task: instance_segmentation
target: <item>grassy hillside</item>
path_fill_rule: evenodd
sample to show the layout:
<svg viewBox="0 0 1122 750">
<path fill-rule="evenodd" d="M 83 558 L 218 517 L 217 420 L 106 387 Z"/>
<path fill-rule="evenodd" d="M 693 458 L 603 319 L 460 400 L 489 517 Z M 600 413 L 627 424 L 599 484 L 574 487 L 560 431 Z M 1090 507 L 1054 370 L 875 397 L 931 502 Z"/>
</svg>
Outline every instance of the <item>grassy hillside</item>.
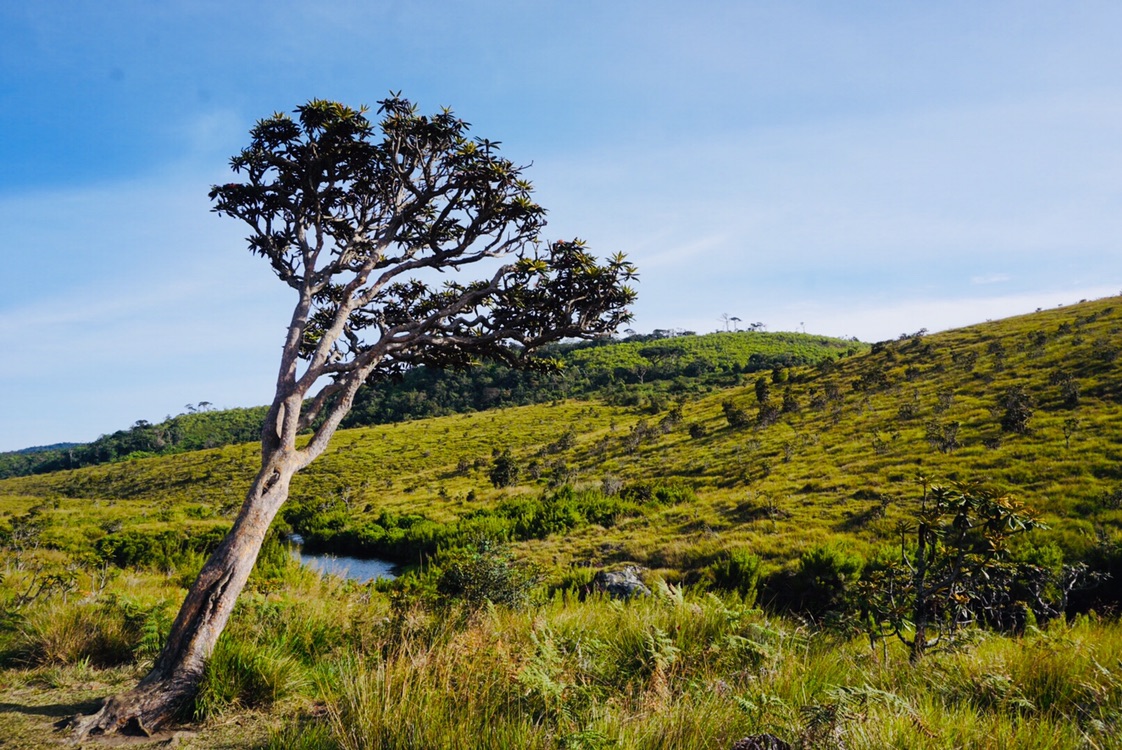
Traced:
<svg viewBox="0 0 1122 750">
<path fill-rule="evenodd" d="M 503 365 L 487 364 L 463 370 L 436 370 L 420 367 L 408 372 L 398 381 L 384 381 L 361 389 L 343 427 L 358 427 L 569 398 L 613 397 L 633 400 L 635 392 L 699 391 L 727 385 L 736 374 L 781 366 L 816 364 L 822 360 L 867 349 L 867 345 L 858 342 L 794 333 L 741 332 L 698 336 L 634 335 L 619 343 L 614 340 L 553 345 L 540 354 L 562 363 L 561 371 L 549 374 L 513 370 Z M 0 453 L 0 478 L 52 472 L 157 455 L 168 455 L 257 440 L 266 407 L 217 410 L 204 402 L 186 407 L 188 411 L 155 424 L 143 420 L 86 444 L 66 444 Z"/>
<path fill-rule="evenodd" d="M 536 497 L 552 485 L 616 489 L 643 482 L 688 487 L 696 497 L 689 502 L 645 505 L 609 528 L 576 525 L 567 534 L 526 541 L 524 552 L 555 567 L 628 561 L 681 574 L 705 565 L 721 550 L 746 546 L 778 566 L 811 547 L 839 539 L 866 556 L 894 536 L 895 526 L 912 514 L 921 473 L 937 481 L 984 480 L 1014 491 L 1041 512 L 1050 529 L 1042 533 L 1071 559 L 1083 559 L 1115 541 L 1122 518 L 1122 381 L 1118 356 L 1122 307 L 1108 299 L 928 336 L 918 335 L 876 345 L 870 352 L 812 367 L 767 371 L 768 404 L 761 421 L 756 374 L 737 375 L 742 385 L 699 394 L 649 394 L 630 406 L 564 401 L 341 431 L 326 454 L 295 480 L 291 508 L 311 507 L 352 529 L 374 524 L 386 512 L 448 524 L 521 496 Z M 0 481 L 0 501 L 9 516 L 37 505 L 51 542 L 73 549 L 95 545 L 107 530 L 219 523 L 236 509 L 253 470 L 257 450 L 247 445 Z M 1010 389 L 1022 389 L 1032 407 L 1023 431 L 1001 427 Z M 487 476 L 497 455 L 506 449 L 521 472 L 514 484 L 497 490 Z M 745 424 L 731 427 L 727 410 L 741 411 Z"/>
<path fill-rule="evenodd" d="M 970 632 L 956 647 L 913 664 L 899 643 L 869 641 L 854 613 L 800 609 L 791 586 L 836 590 L 852 583 L 819 575 L 847 570 L 851 580 L 915 519 L 922 475 L 936 481 L 983 480 L 1020 495 L 1049 526 L 1020 540 L 1017 554 L 1077 562 L 1117 574 L 1122 530 L 1122 300 L 1106 299 L 928 336 L 916 334 L 811 367 L 715 367 L 727 388 L 679 374 L 651 385 L 654 369 L 686 360 L 683 353 L 641 350 L 678 341 L 639 342 L 610 356 L 587 349 L 588 367 L 616 378 L 600 400 L 559 400 L 341 431 L 326 454 L 296 479 L 280 526 L 300 531 L 314 547 L 384 554 L 423 567 L 396 585 L 363 586 L 320 576 L 296 565 L 271 541 L 210 666 L 194 711 L 198 747 L 728 748 L 740 737 L 767 732 L 799 748 L 1113 747 L 1122 728 L 1119 623 L 1090 614 L 1035 625 L 1027 612 L 1015 633 Z M 0 703 L 0 733 L 29 747 L 46 746 L 49 722 L 143 673 L 204 555 L 229 525 L 255 468 L 257 448 L 248 443 L 0 481 Z M 656 595 L 627 605 L 581 594 L 596 567 L 639 564 Z M 509 606 L 488 607 L 467 595 L 473 578 L 510 584 Z M 1118 603 L 1116 575 L 1080 603 L 1110 608 Z M 479 551 L 481 538 L 510 540 L 514 557 Z M 761 612 L 753 571 L 742 565 L 749 553 L 762 558 Z M 651 363 L 643 373 L 618 369 L 634 354 Z M 793 607 L 798 619 L 776 615 L 779 603 Z"/>
</svg>

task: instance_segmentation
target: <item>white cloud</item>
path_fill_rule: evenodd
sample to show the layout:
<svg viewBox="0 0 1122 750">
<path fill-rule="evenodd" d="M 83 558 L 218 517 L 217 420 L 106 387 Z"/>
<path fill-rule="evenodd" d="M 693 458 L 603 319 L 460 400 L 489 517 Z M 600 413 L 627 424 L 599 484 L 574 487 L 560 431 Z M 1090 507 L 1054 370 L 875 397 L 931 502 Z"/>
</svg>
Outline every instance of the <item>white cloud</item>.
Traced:
<svg viewBox="0 0 1122 750">
<path fill-rule="evenodd" d="M 1003 283 L 1010 281 L 1012 277 L 1008 274 L 1004 273 L 994 273 L 994 274 L 974 276 L 970 278 L 971 285 L 987 285 Z"/>
<path fill-rule="evenodd" d="M 141 418 L 157 420 L 169 413 L 178 413 L 187 401 L 207 400 L 227 407 L 268 402 L 285 323 L 291 309 L 290 290 L 277 282 L 264 263 L 248 254 L 234 222 L 222 222 L 207 211 L 204 181 L 195 176 L 30 194 L 0 201 L 0 218 L 8 225 L 12 246 L 30 248 L 8 260 L 16 275 L 7 279 L 0 307 L 0 387 L 9 405 L 0 429 L 0 450 L 67 440 L 88 440 Z"/>
<path fill-rule="evenodd" d="M 884 340 L 925 328 L 932 332 L 952 329 L 1033 312 L 1037 309 L 1072 304 L 1084 299 L 1095 299 L 1120 294 L 1116 287 L 1092 286 L 1074 289 L 1042 291 L 1023 294 L 934 298 L 900 301 L 887 304 L 864 304 L 857 302 L 849 306 L 837 305 L 823 306 L 807 305 L 798 313 L 808 332 L 847 337 L 854 336 L 866 341 Z M 789 311 L 783 311 L 776 322 L 780 329 L 797 330 L 795 322 Z"/>
<path fill-rule="evenodd" d="M 731 3 L 703 7 L 683 18 L 673 3 L 545 9 L 476 2 L 473 13 L 438 16 L 438 26 L 495 31 L 537 26 L 554 32 L 493 45 L 491 34 L 400 34 L 433 14 L 435 3 L 356 11 L 352 3 L 285 3 L 265 13 L 230 11 L 258 22 L 253 40 L 213 25 L 214 5 L 79 13 L 77 23 L 34 10 L 5 57 L 26 66 L 28 89 L 71 104 L 93 143 L 112 145 L 157 140 L 154 154 L 175 154 L 189 164 L 154 165 L 143 180 L 0 196 L 0 220 L 8 249 L 0 282 L 0 386 L 24 419 L 5 418 L 0 439 L 18 447 L 63 424 L 89 434 L 138 417 L 152 418 L 193 399 L 253 403 L 247 383 L 269 382 L 289 299 L 261 262 L 247 256 L 238 223 L 209 213 L 208 184 L 226 179 L 226 158 L 246 143 L 249 120 L 319 95 L 361 102 L 400 86 L 427 111 L 448 102 L 528 169 L 550 218 L 549 237 L 583 236 L 595 253 L 625 251 L 640 267 L 636 328 L 716 328 L 721 312 L 783 328 L 876 338 L 959 325 L 1116 290 L 1121 284 L 1122 112 L 1111 9 L 1019 12 L 1012 27 L 1005 7 L 841 9 L 821 4 L 778 8 Z M 57 163 L 67 132 L 32 138 L 50 174 L 66 174 Z M 67 96 L 73 72 L 87 73 L 88 96 Z M 125 81 L 96 88 L 111 65 L 128 73 Z M 333 20 L 344 15 L 360 19 L 341 31 Z"/>
</svg>

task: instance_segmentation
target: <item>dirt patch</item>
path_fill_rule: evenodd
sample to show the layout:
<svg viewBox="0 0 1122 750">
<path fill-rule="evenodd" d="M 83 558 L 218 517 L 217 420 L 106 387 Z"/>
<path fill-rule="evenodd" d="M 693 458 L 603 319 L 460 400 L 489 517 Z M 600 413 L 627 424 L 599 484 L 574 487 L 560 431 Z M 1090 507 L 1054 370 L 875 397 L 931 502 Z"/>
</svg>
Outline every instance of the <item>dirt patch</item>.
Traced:
<svg viewBox="0 0 1122 750">
<path fill-rule="evenodd" d="M 69 736 L 64 727 L 72 716 L 97 711 L 104 697 L 131 687 L 140 676 L 131 668 L 99 670 L 81 666 L 44 668 L 33 670 L 0 670 L 0 750 L 32 750 L 69 747 Z M 231 713 L 203 724 L 175 726 L 148 736 L 115 735 L 89 738 L 79 746 L 86 750 L 105 748 L 180 748 L 184 750 L 240 750 L 264 745 L 271 729 L 280 724 L 279 714 L 246 711 Z"/>
</svg>

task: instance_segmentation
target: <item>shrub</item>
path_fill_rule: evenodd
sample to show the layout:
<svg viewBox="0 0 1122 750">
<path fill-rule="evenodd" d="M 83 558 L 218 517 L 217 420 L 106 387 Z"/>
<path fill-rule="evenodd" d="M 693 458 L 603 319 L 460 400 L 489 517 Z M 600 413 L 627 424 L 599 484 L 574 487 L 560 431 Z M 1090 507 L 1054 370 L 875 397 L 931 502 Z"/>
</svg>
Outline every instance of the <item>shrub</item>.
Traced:
<svg viewBox="0 0 1122 750">
<path fill-rule="evenodd" d="M 759 427 L 765 428 L 774 424 L 778 421 L 781 415 L 780 408 L 769 402 L 764 402 L 759 407 L 756 422 Z"/>
<path fill-rule="evenodd" d="M 768 403 L 770 396 L 770 386 L 768 380 L 765 376 L 761 375 L 756 379 L 754 387 L 757 402 L 762 405 Z"/>
<path fill-rule="evenodd" d="M 837 618 L 853 611 L 853 593 L 865 564 L 864 560 L 860 555 L 846 551 L 836 544 L 819 545 L 803 553 L 793 568 L 771 576 L 767 582 L 769 593 L 777 605 L 809 616 L 817 620 Z"/>
<path fill-rule="evenodd" d="M 600 491 L 605 496 L 615 496 L 621 491 L 624 485 L 623 480 L 618 477 L 609 474 L 604 476 L 601 481 Z"/>
<path fill-rule="evenodd" d="M 957 438 L 961 424 L 956 421 L 944 423 L 937 420 L 930 420 L 925 427 L 925 438 L 931 447 L 944 453 L 951 453 L 962 445 Z"/>
<path fill-rule="evenodd" d="M 169 528 L 158 532 L 135 530 L 129 530 L 107 535 L 96 542 L 96 550 L 102 558 L 118 566 L 149 567 L 169 572 L 201 554 L 209 554 L 220 542 L 228 530 L 225 525 L 202 528 Z"/>
<path fill-rule="evenodd" d="M 861 584 L 861 599 L 871 638 L 896 637 L 908 647 L 913 661 L 918 659 L 931 647 L 954 636 L 966 622 L 1009 623 L 1012 613 L 1018 614 L 1033 603 L 1025 598 L 1037 599 L 1042 606 L 1052 594 L 1049 568 L 1062 567 L 1058 548 L 1027 549 L 1021 563 L 1008 562 L 1007 546 L 1010 538 L 1039 526 L 1032 512 L 1019 501 L 996 490 L 973 484 L 928 487 L 925 480 L 915 526 L 902 536 L 899 551 L 875 567 Z"/>
<path fill-rule="evenodd" d="M 520 471 L 509 449 L 505 449 L 494 458 L 488 475 L 491 482 L 497 489 L 512 485 L 517 481 Z"/>
<path fill-rule="evenodd" d="M 469 547 L 446 553 L 437 563 L 442 569 L 437 584 L 438 593 L 462 603 L 470 610 L 478 609 L 488 603 L 518 608 L 528 603 L 532 592 L 541 579 L 536 569 L 525 563 L 515 560 L 507 546 L 491 540 L 480 540 Z"/>
<path fill-rule="evenodd" d="M 1002 412 L 1001 421 L 1002 431 L 1023 434 L 1029 431 L 1028 423 L 1034 412 L 1032 399 L 1022 386 L 1015 386 L 1010 388 L 1003 394 L 998 403 L 998 410 Z"/>
<path fill-rule="evenodd" d="M 724 590 L 735 592 L 739 595 L 746 606 L 752 606 L 756 601 L 761 572 L 761 558 L 745 549 L 739 548 L 731 550 L 707 568 L 707 573 L 714 587 Z"/>
<path fill-rule="evenodd" d="M 731 400 L 727 400 L 722 403 L 722 409 L 730 427 L 734 429 L 739 429 L 747 426 L 751 423 L 746 411 L 738 406 Z"/>
</svg>

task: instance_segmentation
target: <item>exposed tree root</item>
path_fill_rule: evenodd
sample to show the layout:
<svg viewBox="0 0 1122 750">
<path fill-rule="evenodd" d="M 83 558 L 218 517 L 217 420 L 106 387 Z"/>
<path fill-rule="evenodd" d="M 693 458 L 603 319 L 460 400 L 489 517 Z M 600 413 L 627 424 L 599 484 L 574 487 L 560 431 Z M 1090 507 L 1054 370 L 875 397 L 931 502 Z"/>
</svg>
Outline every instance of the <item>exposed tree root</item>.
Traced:
<svg viewBox="0 0 1122 750">
<path fill-rule="evenodd" d="M 77 745 L 92 736 L 117 734 L 151 736 L 154 732 L 177 716 L 182 708 L 193 695 L 195 680 L 161 678 L 153 673 L 132 690 L 107 699 L 99 711 L 89 715 L 76 715 L 68 723 L 71 744 Z"/>
</svg>

